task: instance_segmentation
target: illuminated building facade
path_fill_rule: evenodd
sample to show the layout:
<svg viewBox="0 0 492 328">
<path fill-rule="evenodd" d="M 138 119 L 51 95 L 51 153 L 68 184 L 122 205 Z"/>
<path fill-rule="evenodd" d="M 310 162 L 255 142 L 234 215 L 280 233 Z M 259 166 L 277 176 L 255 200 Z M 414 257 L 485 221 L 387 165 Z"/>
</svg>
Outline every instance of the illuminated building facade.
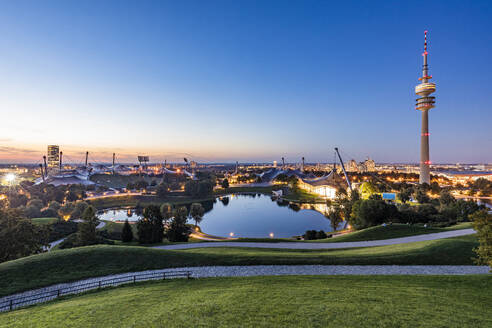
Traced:
<svg viewBox="0 0 492 328">
<path fill-rule="evenodd" d="M 427 58 L 428 54 L 427 49 L 427 31 L 425 31 L 424 51 L 422 55 L 423 57 L 423 62 L 422 77 L 418 79 L 422 82 L 415 87 L 415 93 L 420 97 L 416 99 L 416 104 L 415 109 L 421 111 L 422 115 L 421 137 L 420 158 L 420 174 L 419 183 L 425 183 L 430 184 L 430 164 L 431 164 L 429 152 L 429 139 L 428 114 L 429 110 L 435 107 L 435 97 L 429 95 L 435 92 L 436 88 L 436 84 L 428 81 L 433 77 L 428 74 L 428 62 Z"/>
<path fill-rule="evenodd" d="M 47 166 L 50 168 L 58 168 L 60 163 L 60 155 L 59 146 L 57 145 L 48 145 L 47 152 Z"/>
<path fill-rule="evenodd" d="M 337 191 L 344 189 L 345 190 L 348 188 L 344 180 L 338 176 L 338 175 L 335 171 L 329 172 L 329 174 L 319 178 L 311 179 L 303 179 L 298 176 L 298 187 L 310 193 L 315 194 L 323 198 L 328 199 L 335 199 Z"/>
</svg>

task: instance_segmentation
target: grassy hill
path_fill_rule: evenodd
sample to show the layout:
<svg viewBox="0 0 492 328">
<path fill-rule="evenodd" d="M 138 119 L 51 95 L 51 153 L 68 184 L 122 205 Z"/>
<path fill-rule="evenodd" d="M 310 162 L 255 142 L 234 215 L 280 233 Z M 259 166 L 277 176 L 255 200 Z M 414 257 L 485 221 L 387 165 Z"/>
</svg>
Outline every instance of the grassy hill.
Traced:
<svg viewBox="0 0 492 328">
<path fill-rule="evenodd" d="M 80 296 L 73 296 L 33 307 L 0 314 L 0 326 L 5 327 L 243 327 L 442 327 L 492 327 L 492 313 L 489 308 L 492 303 L 492 286 L 489 276 L 283 276 L 275 277 L 209 278 L 205 279 L 151 282 L 88 293 Z"/>
<path fill-rule="evenodd" d="M 425 227 L 422 225 L 393 224 L 393 225 L 384 227 L 379 225 L 379 226 L 372 227 L 361 230 L 348 233 L 337 237 L 320 240 L 313 240 L 308 242 L 345 242 L 364 241 L 379 240 L 397 238 L 434 233 L 443 232 L 453 230 L 467 229 L 472 227 L 470 221 L 445 228 L 429 227 Z"/>
<path fill-rule="evenodd" d="M 45 217 L 41 218 L 32 218 L 31 221 L 34 225 L 50 225 L 58 221 L 59 219 L 55 217 Z"/>
<path fill-rule="evenodd" d="M 397 245 L 364 248 L 331 250 L 303 250 L 240 248 L 208 248 L 173 251 L 142 247 L 101 245 L 62 250 L 35 255 L 0 264 L 0 295 L 6 295 L 21 291 L 62 282 L 72 281 L 89 277 L 107 275 L 117 273 L 174 267 L 216 265 L 306 264 L 383 265 L 472 265 L 473 249 L 478 243 L 474 235 L 461 237 Z"/>
</svg>

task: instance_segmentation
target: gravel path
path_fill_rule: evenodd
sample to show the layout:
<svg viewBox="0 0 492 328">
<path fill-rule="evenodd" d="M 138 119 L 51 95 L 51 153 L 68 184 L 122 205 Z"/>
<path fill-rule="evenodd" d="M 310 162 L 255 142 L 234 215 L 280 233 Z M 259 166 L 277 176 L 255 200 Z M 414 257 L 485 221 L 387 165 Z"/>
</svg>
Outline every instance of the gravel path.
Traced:
<svg viewBox="0 0 492 328">
<path fill-rule="evenodd" d="M 381 240 L 350 242 L 326 243 L 288 242 L 216 242 L 196 243 L 178 244 L 174 245 L 154 246 L 154 248 L 165 249 L 188 249 L 195 248 L 218 247 L 242 247 L 265 248 L 300 249 L 335 249 L 348 248 L 367 247 L 391 245 L 433 240 L 468 235 L 476 233 L 473 229 L 463 229 L 461 230 L 457 230 L 435 233 L 398 238 Z"/>
<path fill-rule="evenodd" d="M 0 304 L 7 302 L 11 299 L 73 287 L 75 287 L 89 283 L 96 283 L 102 280 L 129 277 L 136 274 L 149 273 L 158 273 L 180 271 L 191 271 L 194 278 L 217 277 L 234 277 L 257 276 L 286 275 L 448 275 L 489 274 L 489 267 L 485 266 L 401 266 L 394 265 L 392 266 L 378 265 L 354 266 L 341 265 L 256 265 L 252 266 L 216 266 L 188 267 L 125 273 L 92 278 L 81 280 L 75 282 L 58 284 L 50 286 L 11 295 L 0 298 Z M 44 302 L 57 297 L 52 297 L 38 301 Z M 36 300 L 30 304 L 38 303 Z M 118 282 L 113 285 L 119 285 Z"/>
</svg>

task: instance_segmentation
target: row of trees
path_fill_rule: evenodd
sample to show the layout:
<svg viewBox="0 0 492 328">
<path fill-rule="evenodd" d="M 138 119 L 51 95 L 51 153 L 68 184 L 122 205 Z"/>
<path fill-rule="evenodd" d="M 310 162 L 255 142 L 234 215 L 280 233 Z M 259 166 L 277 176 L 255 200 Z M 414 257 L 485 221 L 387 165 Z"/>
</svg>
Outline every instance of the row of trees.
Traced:
<svg viewBox="0 0 492 328">
<path fill-rule="evenodd" d="M 352 203 L 351 210 L 348 221 L 357 229 L 365 228 L 387 222 L 414 223 L 436 223 L 440 225 L 449 225 L 464 221 L 469 221 L 472 214 L 484 208 L 473 201 L 457 200 L 448 192 L 442 192 L 439 199 L 433 200 L 433 203 L 427 203 L 411 206 L 407 204 L 403 204 L 398 206 L 385 202 L 376 194 L 366 199 L 360 199 Z"/>
<path fill-rule="evenodd" d="M 346 220 L 356 229 L 361 229 L 381 224 L 387 222 L 412 223 L 432 223 L 445 226 L 461 222 L 470 220 L 471 215 L 484 208 L 473 201 L 459 200 L 455 199 L 447 190 L 441 190 L 440 197 L 436 199 L 430 199 L 424 191 L 426 187 L 422 188 L 406 189 L 401 191 L 398 196 L 401 200 L 403 204 L 397 205 L 385 202 L 381 198 L 381 196 L 373 191 L 370 186 L 361 190 L 366 200 L 355 190 L 348 195 L 342 191 L 338 192 L 335 200 L 329 204 L 331 208 L 327 214 L 331 221 L 332 230 L 337 230 L 342 222 Z M 409 198 L 411 193 L 420 200 L 422 204 L 416 205 L 412 205 L 406 204 Z"/>
<path fill-rule="evenodd" d="M 138 242 L 142 244 L 147 244 L 160 243 L 165 238 L 173 242 L 184 242 L 188 240 L 191 229 L 187 223 L 187 219 L 192 218 L 195 222 L 196 227 L 201 222 L 205 211 L 204 207 L 199 203 L 193 203 L 189 210 L 184 206 L 174 208 L 167 203 L 160 206 L 154 205 L 146 206 L 143 210 L 142 218 L 136 223 L 137 236 Z M 126 221 L 123 227 L 122 234 L 122 241 L 129 242 L 133 240 L 133 232 L 128 221 Z"/>
<path fill-rule="evenodd" d="M 211 195 L 213 192 L 213 188 L 215 184 L 210 180 L 191 180 L 185 183 L 185 193 L 187 196 L 198 197 L 205 197 Z"/>
<path fill-rule="evenodd" d="M 65 226 L 65 222 L 55 222 L 56 229 L 50 226 L 42 225 L 38 226 L 33 224 L 31 220 L 25 217 L 25 214 L 21 210 L 17 209 L 8 208 L 6 202 L 0 202 L 0 262 L 11 260 L 33 254 L 39 253 L 45 250 L 51 240 L 61 238 L 60 233 L 73 233 L 74 231 L 72 224 Z M 96 228 L 98 221 L 95 213 L 95 209 L 91 206 L 87 206 L 80 215 L 81 221 L 77 226 L 77 232 L 67 239 L 62 247 L 82 246 L 100 243 L 105 241 L 96 233 Z"/>
<path fill-rule="evenodd" d="M 1 193 L 5 193 L 9 201 L 9 207 L 12 208 L 27 207 L 30 200 L 39 200 L 42 204 L 41 208 L 47 206 L 51 201 L 55 201 L 59 203 L 63 203 L 67 201 L 74 201 L 82 199 L 86 196 L 86 191 L 95 188 L 94 186 L 72 185 L 54 186 L 45 184 L 35 185 L 31 182 L 26 181 L 22 181 L 19 185 L 14 188 L 9 188 Z"/>
</svg>

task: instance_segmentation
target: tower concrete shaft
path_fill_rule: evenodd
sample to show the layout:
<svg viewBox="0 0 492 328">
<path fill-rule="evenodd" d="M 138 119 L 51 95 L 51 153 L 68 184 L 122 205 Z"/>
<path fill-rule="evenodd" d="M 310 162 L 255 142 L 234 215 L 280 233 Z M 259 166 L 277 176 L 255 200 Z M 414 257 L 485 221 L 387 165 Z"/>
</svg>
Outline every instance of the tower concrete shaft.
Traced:
<svg viewBox="0 0 492 328">
<path fill-rule="evenodd" d="M 428 112 L 430 109 L 435 107 L 435 97 L 429 95 L 436 91 L 436 84 L 428 81 L 433 77 L 428 74 L 427 30 L 425 33 L 423 60 L 422 77 L 418 79 L 422 82 L 415 87 L 415 93 L 420 97 L 416 99 L 416 109 L 422 111 L 421 143 L 420 154 L 420 174 L 419 183 L 430 183 L 430 167 L 429 136 L 430 136 L 428 122 Z"/>
<path fill-rule="evenodd" d="M 430 163 L 429 140 L 428 115 L 428 110 L 423 110 L 422 113 L 421 139 L 420 156 L 420 171 L 419 182 L 420 184 L 425 183 L 430 184 Z"/>
</svg>

